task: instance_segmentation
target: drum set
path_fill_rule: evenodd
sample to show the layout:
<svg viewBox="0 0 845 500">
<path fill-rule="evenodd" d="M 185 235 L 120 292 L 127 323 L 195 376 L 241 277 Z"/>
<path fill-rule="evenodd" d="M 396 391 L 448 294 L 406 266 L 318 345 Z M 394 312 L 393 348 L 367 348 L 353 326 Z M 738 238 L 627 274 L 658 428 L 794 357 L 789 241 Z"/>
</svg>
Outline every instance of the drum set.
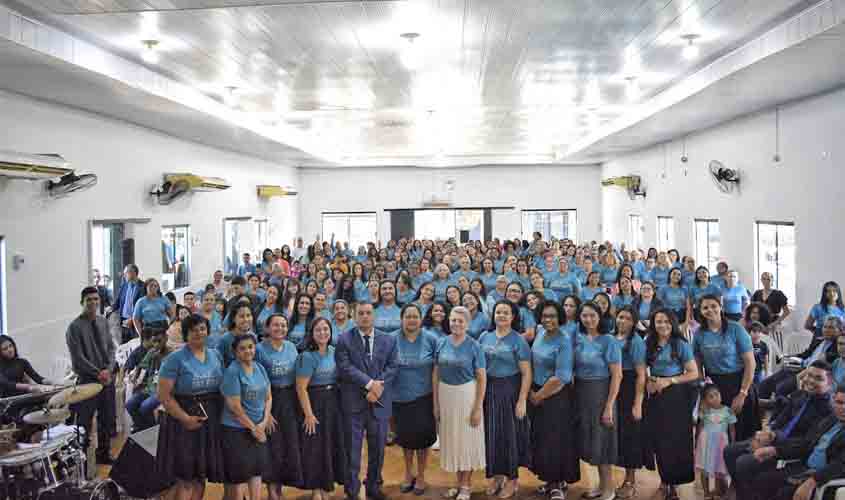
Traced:
<svg viewBox="0 0 845 500">
<path fill-rule="evenodd" d="M 87 458 L 82 437 L 85 431 L 75 421 L 73 426 L 65 425 L 71 416 L 69 406 L 95 397 L 103 388 L 99 383 L 67 386 L 45 387 L 42 392 L 4 398 L 0 398 L 0 418 L 12 422 L 0 431 L 0 500 L 117 500 L 121 498 L 119 488 L 110 480 L 84 481 Z M 28 436 L 36 438 L 34 443 L 25 442 Z"/>
</svg>

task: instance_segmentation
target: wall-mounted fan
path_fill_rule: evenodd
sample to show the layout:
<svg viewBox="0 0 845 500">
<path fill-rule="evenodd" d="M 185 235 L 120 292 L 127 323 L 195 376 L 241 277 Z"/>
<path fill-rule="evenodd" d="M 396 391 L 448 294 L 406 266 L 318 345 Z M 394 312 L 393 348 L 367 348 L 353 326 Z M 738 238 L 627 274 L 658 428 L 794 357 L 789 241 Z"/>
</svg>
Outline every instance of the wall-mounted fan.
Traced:
<svg viewBox="0 0 845 500">
<path fill-rule="evenodd" d="M 740 178 L 740 174 L 738 170 L 727 168 L 720 162 L 716 160 L 710 161 L 708 166 L 711 178 L 718 189 L 724 193 L 730 194 L 739 189 Z"/>
<path fill-rule="evenodd" d="M 166 181 L 160 185 L 154 186 L 150 194 L 155 198 L 159 205 L 168 205 L 185 194 L 191 191 L 191 183 L 184 179 L 173 181 Z"/>
<path fill-rule="evenodd" d="M 630 176 L 613 177 L 602 181 L 602 186 L 614 186 L 623 187 L 632 201 L 639 197 L 646 198 L 646 192 L 642 185 L 642 181 L 640 175 L 628 175 Z"/>
<path fill-rule="evenodd" d="M 163 177 L 163 184 L 154 186 L 150 194 L 157 199 L 158 204 L 163 205 L 168 205 L 178 198 L 182 197 L 186 193 L 193 191 L 222 191 L 231 187 L 224 179 L 213 177 L 209 177 L 188 173 L 166 173 Z"/>
<path fill-rule="evenodd" d="M 70 195 L 71 193 L 83 191 L 89 189 L 97 184 L 98 178 L 96 174 L 78 174 L 71 172 L 60 177 L 57 181 L 51 180 L 47 181 L 47 191 L 50 197 L 55 198 L 60 198 Z"/>
</svg>

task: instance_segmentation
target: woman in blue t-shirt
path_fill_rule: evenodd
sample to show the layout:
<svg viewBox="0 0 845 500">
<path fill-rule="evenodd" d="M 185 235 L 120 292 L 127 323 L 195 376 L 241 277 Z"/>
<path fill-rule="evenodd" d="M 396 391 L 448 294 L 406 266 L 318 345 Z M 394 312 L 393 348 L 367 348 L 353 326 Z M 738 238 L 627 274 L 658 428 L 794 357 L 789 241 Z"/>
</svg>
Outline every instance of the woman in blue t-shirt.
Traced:
<svg viewBox="0 0 845 500">
<path fill-rule="evenodd" d="M 232 343 L 232 349 L 235 354 L 235 360 L 225 369 L 220 390 L 224 398 L 225 404 L 221 420 L 223 453 L 226 476 L 225 486 L 228 498 L 246 498 L 250 500 L 259 500 L 261 496 L 262 474 L 266 469 L 267 435 L 274 430 L 275 424 L 271 416 L 272 398 L 269 378 L 263 366 L 255 361 L 256 338 L 250 335 L 236 337 Z"/>
<path fill-rule="evenodd" d="M 751 438 L 760 428 L 761 423 L 756 390 L 753 386 L 754 373 L 756 364 L 750 334 L 738 323 L 728 319 L 722 307 L 719 297 L 706 294 L 700 301 L 702 324 L 693 341 L 693 350 L 702 370 L 719 388 L 724 401 L 730 404 L 731 409 L 738 419 L 736 426 L 736 437 L 738 441 Z"/>
<path fill-rule="evenodd" d="M 321 317 L 314 320 L 303 342 L 303 350 L 296 361 L 296 390 L 299 402 L 298 422 L 300 429 L 301 457 L 303 469 L 303 482 L 297 486 L 301 489 L 312 490 L 312 500 L 328 500 L 336 484 L 343 484 L 347 471 L 344 431 L 337 389 L 337 369 L 335 359 L 335 348 L 330 345 L 332 335 L 330 321 Z"/>
<path fill-rule="evenodd" d="M 590 302 L 594 298 L 596 294 L 604 292 L 605 288 L 600 285 L 600 272 L 593 271 L 588 274 L 586 283 L 582 288 L 580 297 L 583 302 Z"/>
<path fill-rule="evenodd" d="M 256 347 L 256 362 L 260 363 L 269 377 L 272 395 L 271 414 L 276 428 L 268 437 L 268 466 L 263 476 L 264 482 L 268 483 L 269 500 L 282 500 L 282 486 L 297 486 L 302 480 L 302 465 L 300 455 L 299 428 L 296 421 L 296 409 L 298 405 L 294 386 L 295 376 L 295 365 L 298 354 L 295 345 L 286 339 L 288 331 L 288 321 L 283 314 L 274 314 L 267 318 L 264 325 L 265 339 Z"/>
<path fill-rule="evenodd" d="M 580 295 L 581 286 L 580 281 L 575 273 L 570 272 L 569 267 L 569 261 L 565 258 L 560 258 L 558 264 L 558 271 L 549 281 L 548 286 L 560 297 L 571 294 Z"/>
<path fill-rule="evenodd" d="M 827 317 L 832 316 L 845 320 L 845 305 L 842 298 L 841 289 L 837 282 L 829 281 L 823 285 L 820 301 L 812 307 L 804 325 L 805 330 L 810 331 L 816 337 L 822 337 L 822 328 Z"/>
<path fill-rule="evenodd" d="M 693 319 L 700 324 L 701 320 L 699 306 L 699 300 L 705 295 L 709 295 L 721 296 L 721 289 L 717 286 L 711 283 L 710 278 L 709 269 L 704 266 L 699 266 L 695 272 L 695 279 L 688 287 L 691 306 L 693 313 Z"/>
<path fill-rule="evenodd" d="M 545 303 L 541 315 L 542 328 L 538 328 L 537 335 L 532 345 L 532 387 L 529 396 L 529 413 L 531 420 L 531 435 L 530 444 L 533 455 L 531 469 L 545 485 L 541 488 L 554 500 L 564 500 L 568 484 L 580 481 L 580 466 L 576 443 L 576 429 L 569 425 L 561 425 L 562 422 L 572 422 L 575 417 L 573 394 L 573 334 L 561 325 L 575 322 L 575 311 L 567 321 L 563 308 L 555 303 Z M 565 304 L 578 300 L 576 296 L 570 295 L 563 299 Z"/>
<path fill-rule="evenodd" d="M 451 335 L 439 341 L 432 378 L 433 387 L 434 413 L 439 423 L 440 445 L 440 464 L 445 471 L 457 474 L 457 486 L 447 491 L 447 497 L 459 500 L 470 500 L 472 471 L 486 467 L 484 420 L 483 408 L 486 390 L 486 362 L 484 353 L 477 341 L 466 335 L 470 319 L 468 311 L 463 306 L 454 308 L 450 313 L 449 320 Z"/>
<path fill-rule="evenodd" d="M 518 307 L 504 299 L 494 306 L 493 315 L 495 329 L 481 335 L 479 343 L 485 354 L 487 376 L 486 393 L 484 399 L 484 416 L 486 463 L 486 477 L 493 479 L 487 489 L 487 496 L 497 495 L 501 498 L 512 498 L 518 490 L 518 467 L 530 465 L 529 454 L 529 426 L 526 417 L 527 399 L 531 384 L 531 350 L 524 338 L 512 328 L 518 317 Z"/>
<path fill-rule="evenodd" d="M 434 358 L 440 338 L 422 329 L 422 316 L 420 308 L 414 304 L 407 304 L 401 310 L 401 328 L 394 333 L 397 339 L 398 367 L 394 383 L 393 415 L 396 429 L 396 442 L 403 450 L 405 462 L 405 480 L 400 485 L 400 492 L 406 494 L 412 492 L 419 496 L 424 494 L 427 488 L 425 473 L 429 456 L 429 450 L 438 437 L 434 415 L 432 380 Z M 415 456 L 417 464 L 415 476 L 413 467 Z"/>
<path fill-rule="evenodd" d="M 424 314 L 423 325 L 424 330 L 434 335 L 439 338 L 450 335 L 448 316 L 451 308 L 447 303 L 438 301 L 433 303 L 428 309 L 428 311 Z"/>
<path fill-rule="evenodd" d="M 269 286 L 266 292 L 264 302 L 256 307 L 254 314 L 256 317 L 256 326 L 255 330 L 258 337 L 260 340 L 264 335 L 263 328 L 266 321 L 271 315 L 278 314 L 282 314 L 283 310 L 279 299 L 281 294 L 279 288 L 275 286 Z"/>
<path fill-rule="evenodd" d="M 185 345 L 163 359 L 159 374 L 158 397 L 166 411 L 163 415 L 160 422 L 155 470 L 157 476 L 176 479 L 177 498 L 203 499 L 206 481 L 221 482 L 225 481 L 220 433 L 220 421 L 223 403 L 219 390 L 223 377 L 223 363 L 219 352 L 206 346 L 209 328 L 208 320 L 199 315 L 194 314 L 182 321 L 182 334 Z"/>
<path fill-rule="evenodd" d="M 401 325 L 400 316 L 400 308 L 396 302 L 396 291 L 394 283 L 388 280 L 384 280 L 380 283 L 379 292 L 380 301 L 374 311 L 374 328 L 384 333 L 391 333 L 399 329 Z"/>
<path fill-rule="evenodd" d="M 616 493 L 621 498 L 632 498 L 636 493 L 636 471 L 644 467 L 654 471 L 654 462 L 648 451 L 646 440 L 641 427 L 646 381 L 645 343 L 635 328 L 639 318 L 634 307 L 625 305 L 615 311 L 615 338 L 621 347 L 622 365 L 622 379 L 619 395 L 619 403 L 620 423 L 616 426 L 618 433 L 619 453 L 616 465 L 625 468 L 625 480 Z"/>
<path fill-rule="evenodd" d="M 637 313 L 639 321 L 636 327 L 639 333 L 644 336 L 648 330 L 651 313 L 662 307 L 662 302 L 656 297 L 656 287 L 654 283 L 650 281 L 644 281 L 641 286 L 639 294 L 632 304 Z"/>
<path fill-rule="evenodd" d="M 154 278 L 149 278 L 144 283 L 146 294 L 135 303 L 132 316 L 132 323 L 139 337 L 145 326 L 146 327 L 167 329 L 170 322 L 175 316 L 175 306 L 166 298 L 161 295 L 160 287 L 158 281 Z"/>
<path fill-rule="evenodd" d="M 612 298 L 613 309 L 618 310 L 625 306 L 632 306 L 638 297 L 636 292 L 634 289 L 632 281 L 630 278 L 621 275 L 616 286 L 618 292 L 614 294 Z"/>
<path fill-rule="evenodd" d="M 333 316 L 331 321 L 332 335 L 331 345 L 336 345 L 339 338 L 342 334 L 356 327 L 355 321 L 350 318 L 350 308 L 347 301 L 339 299 L 333 304 L 332 308 Z"/>
<path fill-rule="evenodd" d="M 296 345 L 298 349 L 302 350 L 304 340 L 308 331 L 310 331 L 311 324 L 315 318 L 315 311 L 313 298 L 305 294 L 300 294 L 295 301 L 295 307 L 293 313 L 290 317 L 288 339 Z"/>
<path fill-rule="evenodd" d="M 435 300 L 435 288 L 433 283 L 429 282 L 425 282 L 418 288 L 414 303 L 419 306 L 424 317 Z"/>
<path fill-rule="evenodd" d="M 651 316 L 645 355 L 650 374 L 646 387 L 648 393 L 645 429 L 648 439 L 654 446 L 654 451 L 661 480 L 661 488 L 666 499 L 678 499 L 677 485 L 689 483 L 695 480 L 692 427 L 692 414 L 695 388 L 690 384 L 698 379 L 699 373 L 691 347 L 680 330 L 674 314 L 665 309 L 656 309 Z"/>
<path fill-rule="evenodd" d="M 490 317 L 481 310 L 481 300 L 479 296 L 472 291 L 468 291 L 463 294 L 461 298 L 462 305 L 469 311 L 471 319 L 468 329 L 468 334 L 476 340 L 485 332 L 489 330 L 491 325 Z"/>
<path fill-rule="evenodd" d="M 519 282 L 512 282 L 507 286 L 505 299 L 519 307 L 519 322 L 516 329 L 519 333 L 523 334 L 527 339 L 533 339 L 536 325 L 536 319 L 533 312 L 527 307 L 524 295 L 525 295 L 524 289 Z"/>
<path fill-rule="evenodd" d="M 657 296 L 662 303 L 664 308 L 668 309 L 674 313 L 682 332 L 687 332 L 687 326 L 688 296 L 688 290 L 682 286 L 682 274 L 680 269 L 672 267 L 668 275 L 668 282 L 666 286 L 659 288 Z"/>
<path fill-rule="evenodd" d="M 741 321 L 743 313 L 750 301 L 749 292 L 745 287 L 739 284 L 739 277 L 738 272 L 734 270 L 729 270 L 725 277 L 725 286 L 722 292 L 722 302 L 726 317 L 730 320 L 735 321 Z"/>
<path fill-rule="evenodd" d="M 599 485 L 588 493 L 589 497 L 606 499 L 613 498 L 615 490 L 612 478 L 612 466 L 616 463 L 618 454 L 618 439 L 615 427 L 618 423 L 616 404 L 622 377 L 621 358 L 621 349 L 616 340 L 608 332 L 606 323 L 601 321 L 602 312 L 598 305 L 591 302 L 585 302 L 581 307 L 579 313 L 579 328 L 576 334 L 575 347 L 575 357 L 576 397 L 579 416 L 579 445 L 582 460 L 598 468 L 599 476 Z"/>
<path fill-rule="evenodd" d="M 491 290 L 495 288 L 496 284 L 497 275 L 494 268 L 494 261 L 490 258 L 484 258 L 481 263 L 481 272 L 477 278 L 481 280 L 487 290 Z"/>
</svg>

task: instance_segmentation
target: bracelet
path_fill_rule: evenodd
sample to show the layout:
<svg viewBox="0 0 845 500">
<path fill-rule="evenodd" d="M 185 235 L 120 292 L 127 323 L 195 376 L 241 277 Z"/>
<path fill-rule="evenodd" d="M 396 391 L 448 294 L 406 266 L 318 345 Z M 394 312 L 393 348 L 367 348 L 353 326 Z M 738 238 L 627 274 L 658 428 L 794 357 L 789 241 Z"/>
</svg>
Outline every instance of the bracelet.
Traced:
<svg viewBox="0 0 845 500">
<path fill-rule="evenodd" d="M 749 391 L 745 389 L 740 389 L 739 393 L 746 397 L 749 395 Z"/>
</svg>

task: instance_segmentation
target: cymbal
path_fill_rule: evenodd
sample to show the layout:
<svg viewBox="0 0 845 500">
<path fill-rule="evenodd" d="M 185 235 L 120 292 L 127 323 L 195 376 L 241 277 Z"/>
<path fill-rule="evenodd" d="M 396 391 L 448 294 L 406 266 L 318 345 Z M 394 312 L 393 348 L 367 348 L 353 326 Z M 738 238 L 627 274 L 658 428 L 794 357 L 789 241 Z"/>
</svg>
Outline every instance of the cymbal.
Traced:
<svg viewBox="0 0 845 500">
<path fill-rule="evenodd" d="M 53 409 L 37 410 L 27 414 L 23 417 L 23 421 L 28 424 L 37 425 L 52 425 L 61 423 L 67 420 L 70 415 L 70 411 L 63 408 L 55 408 Z"/>
<path fill-rule="evenodd" d="M 90 383 L 70 387 L 65 389 L 51 397 L 48 402 L 48 406 L 53 408 L 65 406 L 87 400 L 94 397 L 102 391 L 103 387 L 100 383 Z"/>
</svg>

